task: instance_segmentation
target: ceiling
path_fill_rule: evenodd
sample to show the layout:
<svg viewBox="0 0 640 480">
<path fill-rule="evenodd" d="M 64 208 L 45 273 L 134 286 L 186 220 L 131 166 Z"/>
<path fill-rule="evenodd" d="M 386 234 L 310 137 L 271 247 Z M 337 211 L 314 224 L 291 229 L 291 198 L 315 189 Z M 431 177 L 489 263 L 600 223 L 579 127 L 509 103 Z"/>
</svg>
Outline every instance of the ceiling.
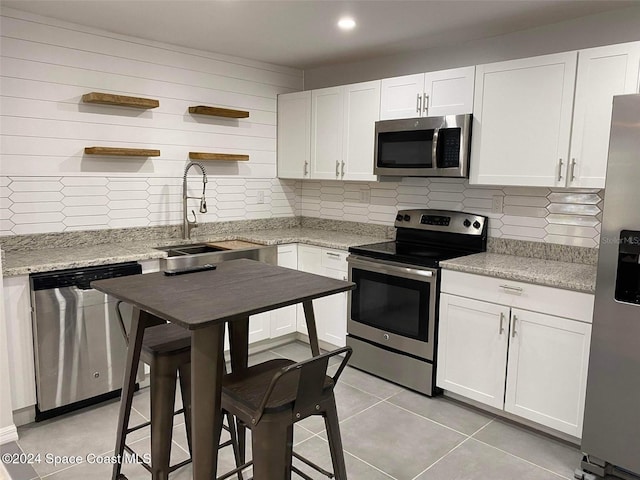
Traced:
<svg viewBox="0 0 640 480">
<path fill-rule="evenodd" d="M 636 0 L 354 0 L 26 0 L 3 0 L 1 5 L 116 33 L 303 69 L 433 47 L 445 44 L 454 44 L 499 35 L 638 4 Z M 342 15 L 351 15 L 357 23 L 356 28 L 350 32 L 339 31 L 335 25 Z"/>
</svg>

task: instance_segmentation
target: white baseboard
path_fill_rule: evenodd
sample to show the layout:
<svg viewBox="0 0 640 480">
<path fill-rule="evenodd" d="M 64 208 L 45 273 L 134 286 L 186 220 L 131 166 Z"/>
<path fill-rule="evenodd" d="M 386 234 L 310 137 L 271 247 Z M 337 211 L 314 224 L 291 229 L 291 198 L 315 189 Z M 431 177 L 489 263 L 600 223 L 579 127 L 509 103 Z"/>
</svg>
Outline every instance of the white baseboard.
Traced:
<svg viewBox="0 0 640 480">
<path fill-rule="evenodd" d="M 17 429 L 15 425 L 11 425 L 0 429 L 0 445 L 6 444 L 12 442 L 17 441 L 18 439 Z"/>
</svg>

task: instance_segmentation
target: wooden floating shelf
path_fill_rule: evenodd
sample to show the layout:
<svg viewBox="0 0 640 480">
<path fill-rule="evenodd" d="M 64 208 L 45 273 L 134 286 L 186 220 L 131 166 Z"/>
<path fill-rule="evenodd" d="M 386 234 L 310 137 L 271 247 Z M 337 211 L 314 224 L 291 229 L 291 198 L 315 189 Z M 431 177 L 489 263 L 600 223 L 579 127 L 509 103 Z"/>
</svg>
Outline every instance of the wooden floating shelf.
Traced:
<svg viewBox="0 0 640 480">
<path fill-rule="evenodd" d="M 215 107 L 203 106 L 189 106 L 189 112 L 193 114 L 198 114 L 231 118 L 249 118 L 249 112 L 247 111 L 238 110 Z"/>
<path fill-rule="evenodd" d="M 216 153 L 194 152 L 189 152 L 189 158 L 195 160 L 205 160 L 228 161 L 249 161 L 249 155 L 228 154 L 222 153 Z"/>
<path fill-rule="evenodd" d="M 155 108 L 159 106 L 159 101 L 154 99 L 118 95 L 96 92 L 92 92 L 82 96 L 82 101 L 85 103 L 90 103 L 111 105 L 124 106 L 145 109 Z"/>
<path fill-rule="evenodd" d="M 90 155 L 116 156 L 151 157 L 155 157 L 160 156 L 160 150 L 154 149 L 119 148 L 105 147 L 85 147 L 84 152 L 85 154 Z"/>
</svg>

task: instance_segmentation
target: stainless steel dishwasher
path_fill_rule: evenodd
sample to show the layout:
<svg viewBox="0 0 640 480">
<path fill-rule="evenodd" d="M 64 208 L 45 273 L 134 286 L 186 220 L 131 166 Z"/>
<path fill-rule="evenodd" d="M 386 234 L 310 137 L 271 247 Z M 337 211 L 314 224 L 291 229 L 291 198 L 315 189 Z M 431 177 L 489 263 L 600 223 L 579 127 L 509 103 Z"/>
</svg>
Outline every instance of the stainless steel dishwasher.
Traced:
<svg viewBox="0 0 640 480">
<path fill-rule="evenodd" d="M 64 270 L 30 275 L 32 302 L 37 397 L 36 416 L 37 421 L 119 395 L 121 387 L 127 348 L 116 312 L 116 300 L 89 287 L 92 280 L 141 274 L 141 266 L 135 262 Z M 125 325 L 129 328 L 132 312 L 131 307 L 122 303 L 120 307 Z"/>
</svg>

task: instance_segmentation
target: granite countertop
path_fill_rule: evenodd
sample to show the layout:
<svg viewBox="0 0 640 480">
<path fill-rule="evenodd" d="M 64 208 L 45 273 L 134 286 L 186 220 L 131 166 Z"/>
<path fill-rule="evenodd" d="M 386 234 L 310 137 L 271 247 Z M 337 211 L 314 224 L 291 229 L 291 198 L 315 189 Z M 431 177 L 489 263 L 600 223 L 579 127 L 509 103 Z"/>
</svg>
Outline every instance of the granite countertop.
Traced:
<svg viewBox="0 0 640 480">
<path fill-rule="evenodd" d="M 3 276 L 8 277 L 64 269 L 163 258 L 168 254 L 154 247 L 191 243 L 197 243 L 230 240 L 239 240 L 266 245 L 273 245 L 291 243 L 303 243 L 323 247 L 346 250 L 351 246 L 384 241 L 383 237 L 311 228 L 295 227 L 263 230 L 256 230 L 194 237 L 190 241 L 177 238 L 160 238 L 153 240 L 143 240 L 86 246 L 73 246 L 61 248 L 36 249 L 26 251 L 4 252 L 3 267 Z"/>
<path fill-rule="evenodd" d="M 480 253 L 441 262 L 442 268 L 457 271 L 494 277 L 559 288 L 588 293 L 595 293 L 596 271 L 596 266 L 592 265 L 518 256 L 492 253 Z"/>
</svg>

